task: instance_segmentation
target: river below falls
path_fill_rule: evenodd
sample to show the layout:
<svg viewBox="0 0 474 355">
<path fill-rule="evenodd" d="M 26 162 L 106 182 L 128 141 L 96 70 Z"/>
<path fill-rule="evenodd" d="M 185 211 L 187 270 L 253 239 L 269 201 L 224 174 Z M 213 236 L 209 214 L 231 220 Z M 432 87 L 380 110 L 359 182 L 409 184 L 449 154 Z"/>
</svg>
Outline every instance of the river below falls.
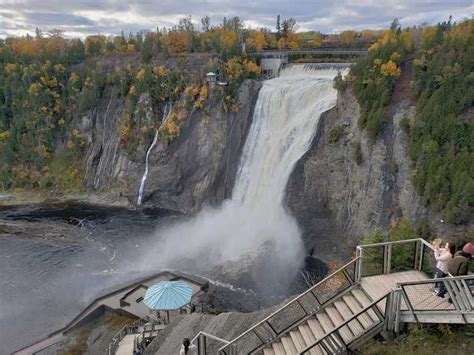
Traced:
<svg viewBox="0 0 474 355">
<path fill-rule="evenodd" d="M 160 237 L 156 230 L 182 218 L 159 210 L 131 210 L 123 208 L 105 208 L 85 206 L 63 205 L 64 206 L 20 207 L 0 208 L 0 354 L 8 353 L 32 342 L 63 326 L 69 321 L 100 293 L 143 276 L 139 273 L 130 271 L 150 241 Z"/>
<path fill-rule="evenodd" d="M 131 209 L 69 204 L 47 206 L 21 207 L 0 207 L 0 354 L 9 353 L 34 342 L 63 327 L 88 305 L 95 298 L 130 282 L 160 271 L 157 266 L 163 258 L 161 244 L 166 237 L 167 229 L 188 220 L 190 216 L 184 216 L 157 209 Z M 219 282 L 220 291 L 213 295 L 220 309 L 251 311 L 279 303 L 292 294 L 300 292 L 308 286 L 304 280 L 295 279 L 291 289 L 286 289 L 281 295 L 274 284 L 263 285 L 256 283 L 255 270 L 265 269 L 266 262 L 271 262 L 272 257 L 267 255 L 248 260 L 226 264 L 208 269 L 192 261 L 187 267 L 184 260 L 178 260 L 175 267 L 186 273 L 190 271 Z M 304 269 L 314 275 L 315 281 L 321 278 L 327 271 L 324 263 L 312 258 L 305 258 Z M 235 286 L 242 290 L 235 293 Z"/>
</svg>

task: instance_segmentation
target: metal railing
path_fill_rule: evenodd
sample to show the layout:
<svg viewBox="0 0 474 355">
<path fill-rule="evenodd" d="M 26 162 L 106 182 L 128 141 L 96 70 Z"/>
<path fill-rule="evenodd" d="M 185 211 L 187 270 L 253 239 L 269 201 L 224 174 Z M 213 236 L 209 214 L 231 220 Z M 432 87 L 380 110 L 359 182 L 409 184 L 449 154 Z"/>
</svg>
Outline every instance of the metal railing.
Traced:
<svg viewBox="0 0 474 355">
<path fill-rule="evenodd" d="M 329 275 L 318 283 L 290 301 L 267 317 L 219 349 L 220 354 L 229 355 L 238 350 L 239 354 L 256 352 L 280 337 L 293 327 L 303 322 L 322 308 L 331 303 L 333 299 L 337 297 L 350 288 L 356 283 L 356 272 L 358 263 L 361 258 L 357 257 L 339 269 Z"/>
<path fill-rule="evenodd" d="M 388 306 L 390 302 L 391 293 L 387 293 L 364 308 L 337 326 L 314 343 L 303 350 L 300 354 L 305 354 L 315 347 L 320 346 L 328 354 L 344 353 L 346 349 L 350 349 L 354 343 L 359 342 L 364 336 L 369 336 L 382 329 L 383 329 L 386 323 Z M 377 318 L 370 326 L 350 339 L 346 341 L 341 333 L 342 328 L 351 326 L 351 323 L 355 323 L 360 322 L 360 318 L 366 316 L 370 313 Z M 382 313 L 381 308 L 385 308 L 385 313 Z"/>
<path fill-rule="evenodd" d="M 151 335 L 155 332 L 163 329 L 163 324 L 159 323 L 155 323 L 147 324 L 150 322 L 150 318 L 147 315 L 146 317 L 139 319 L 135 322 L 124 325 L 114 336 L 111 341 L 107 349 L 107 355 L 114 355 L 118 348 L 120 343 L 126 335 L 135 334 L 141 335 L 134 340 L 134 344 L 135 350 L 145 340 L 150 337 L 146 334 Z"/>
<path fill-rule="evenodd" d="M 206 353 L 211 353 L 208 349 L 208 345 L 209 341 L 213 341 L 220 345 L 225 344 L 223 345 L 228 345 L 229 341 L 226 340 L 218 337 L 214 335 L 201 331 L 191 340 L 191 344 L 192 343 L 196 345 L 198 350 L 198 354 L 203 355 L 208 354 Z M 230 351 L 229 354 L 232 355 L 237 355 L 237 352 L 234 352 Z M 236 348 L 231 346 L 230 350 L 236 350 L 234 349 Z"/>
<path fill-rule="evenodd" d="M 108 347 L 107 351 L 108 355 L 114 355 L 116 352 L 120 343 L 126 335 L 133 334 L 137 332 L 138 328 L 144 325 L 147 321 L 146 319 L 142 318 L 132 323 L 124 325 L 117 334 L 113 337 L 111 342 Z"/>
<path fill-rule="evenodd" d="M 222 355 L 231 355 L 258 352 L 287 333 L 291 329 L 297 326 L 331 303 L 360 281 L 362 277 L 404 271 L 418 270 L 430 274 L 435 266 L 434 247 L 423 239 L 418 238 L 409 240 L 391 241 L 357 246 L 356 258 L 337 270 L 303 293 L 290 301 L 231 341 L 227 341 L 201 331 L 192 341 L 198 341 L 199 355 L 207 354 L 207 339 L 225 344 L 217 351 Z M 384 295 L 341 324 L 302 352 L 306 352 L 318 345 L 328 353 L 336 353 L 351 348 L 368 337 L 383 329 L 392 332 L 398 332 L 401 314 L 410 312 L 417 321 L 423 311 L 413 298 L 410 292 L 410 287 L 418 287 L 441 282 L 446 288 L 453 305 L 450 309 L 440 309 L 435 311 L 443 312 L 453 310 L 467 322 L 465 317 L 468 312 L 474 321 L 474 300 L 473 296 L 474 276 L 453 277 L 448 274 L 448 278 L 398 283 L 397 288 Z M 374 312 L 378 320 L 349 341 L 343 339 L 340 330 L 352 322 L 358 322 L 359 317 L 364 316 L 369 312 Z M 432 306 L 428 311 L 433 312 Z"/>
<path fill-rule="evenodd" d="M 432 279 L 417 281 L 404 282 L 397 284 L 398 289 L 396 290 L 401 296 L 396 299 L 397 306 L 396 313 L 397 320 L 394 331 L 398 331 L 398 325 L 400 321 L 400 316 L 407 313 L 411 314 L 416 322 L 433 320 L 438 316 L 444 317 L 447 322 L 461 322 L 466 324 L 474 322 L 474 275 L 467 275 L 465 276 L 449 276 L 445 278 Z M 445 296 L 441 298 L 433 294 L 434 289 L 440 290 L 444 288 Z M 466 317 L 471 316 L 473 318 L 469 321 Z M 450 302 L 445 302 L 447 298 Z"/>
<path fill-rule="evenodd" d="M 394 241 L 361 245 L 357 246 L 356 252 L 356 256 L 362 258 L 358 266 L 357 275 L 357 282 L 363 277 L 402 271 L 415 270 L 423 271 L 429 274 L 432 272 L 435 265 L 433 255 L 434 248 L 431 244 L 420 238 Z"/>
</svg>

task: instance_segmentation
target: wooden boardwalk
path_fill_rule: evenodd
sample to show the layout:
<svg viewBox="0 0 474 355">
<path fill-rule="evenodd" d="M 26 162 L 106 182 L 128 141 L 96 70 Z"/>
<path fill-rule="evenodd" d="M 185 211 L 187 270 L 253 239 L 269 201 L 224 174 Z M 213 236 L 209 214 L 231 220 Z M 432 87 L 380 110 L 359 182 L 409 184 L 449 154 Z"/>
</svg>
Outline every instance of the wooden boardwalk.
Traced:
<svg viewBox="0 0 474 355">
<path fill-rule="evenodd" d="M 370 276 L 362 278 L 361 282 L 361 286 L 368 295 L 374 300 L 378 299 L 387 293 L 395 289 L 398 284 L 411 281 L 420 281 L 430 279 L 424 272 L 412 270 L 412 271 L 401 272 L 383 275 Z M 455 310 L 454 305 L 448 302 L 448 297 L 442 298 L 435 295 L 433 288 L 434 284 L 420 284 L 406 287 L 407 294 L 414 308 L 418 310 Z M 401 305 L 401 310 L 405 311 L 410 309 L 402 298 Z M 385 308 L 383 304 L 381 308 L 384 312 Z"/>
</svg>

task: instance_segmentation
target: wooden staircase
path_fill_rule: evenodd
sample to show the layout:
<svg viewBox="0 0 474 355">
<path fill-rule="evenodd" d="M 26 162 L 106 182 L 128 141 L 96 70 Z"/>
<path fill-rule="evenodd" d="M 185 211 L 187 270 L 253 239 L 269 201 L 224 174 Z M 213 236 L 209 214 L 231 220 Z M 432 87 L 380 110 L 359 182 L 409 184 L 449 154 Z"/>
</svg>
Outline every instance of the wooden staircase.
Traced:
<svg viewBox="0 0 474 355">
<path fill-rule="evenodd" d="M 421 238 L 408 240 L 396 241 L 357 246 L 357 257 L 303 293 L 292 299 L 277 310 L 232 340 L 226 340 L 200 331 L 192 341 L 197 343 L 200 355 L 211 354 L 207 350 L 207 339 L 215 341 L 222 345 L 218 351 L 218 355 L 262 354 L 267 355 L 281 355 L 308 354 L 317 355 L 344 354 L 355 350 L 363 343 L 377 334 L 398 334 L 401 322 L 474 324 L 474 275 L 460 276 L 455 277 L 451 275 L 443 279 L 429 279 L 434 265 L 433 247 Z M 447 298 L 441 298 L 434 295 L 432 289 L 441 283 L 447 288 Z"/>
<path fill-rule="evenodd" d="M 264 355 L 274 355 L 297 354 L 303 352 L 312 345 L 329 334 L 336 328 L 362 311 L 373 302 L 361 287 L 355 287 L 336 300 L 330 305 L 321 310 L 296 327 L 278 341 L 273 342 L 269 347 L 263 349 Z M 374 310 L 370 309 L 357 318 L 340 328 L 340 333 L 345 343 L 350 343 L 369 330 L 380 324 L 380 319 L 377 315 Z M 328 353 L 326 349 L 321 345 L 317 345 L 308 351 L 309 354 L 316 355 L 324 355 Z"/>
</svg>

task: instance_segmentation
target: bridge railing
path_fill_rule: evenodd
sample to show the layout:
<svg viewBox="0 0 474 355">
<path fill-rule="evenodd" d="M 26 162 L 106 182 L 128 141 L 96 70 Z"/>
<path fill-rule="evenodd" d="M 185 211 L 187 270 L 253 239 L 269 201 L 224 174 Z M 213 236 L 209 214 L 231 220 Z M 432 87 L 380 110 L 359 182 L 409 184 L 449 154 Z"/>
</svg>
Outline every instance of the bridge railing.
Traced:
<svg viewBox="0 0 474 355">
<path fill-rule="evenodd" d="M 435 265 L 434 256 L 434 247 L 422 238 L 417 238 L 408 240 L 392 241 L 379 243 L 359 245 L 356 250 L 356 256 L 362 258 L 358 266 L 357 277 L 358 282 L 363 277 L 403 271 L 416 270 L 422 271 L 431 274 Z"/>
<path fill-rule="evenodd" d="M 317 48 L 319 49 L 295 50 L 268 50 L 256 52 L 251 52 L 247 53 L 250 57 L 265 58 L 278 58 L 292 56 L 315 55 L 321 55 L 319 54 L 330 55 L 351 55 L 356 56 L 367 55 L 368 49 L 359 49 L 341 48 L 337 49 L 329 48 Z"/>
<path fill-rule="evenodd" d="M 357 257 L 339 269 L 329 275 L 321 281 L 303 293 L 293 299 L 264 319 L 219 349 L 220 354 L 231 355 L 237 350 L 239 354 L 256 352 L 283 335 L 289 330 L 295 326 L 303 322 L 322 308 L 331 303 L 333 299 L 356 283 L 356 272 L 360 258 Z"/>
</svg>

